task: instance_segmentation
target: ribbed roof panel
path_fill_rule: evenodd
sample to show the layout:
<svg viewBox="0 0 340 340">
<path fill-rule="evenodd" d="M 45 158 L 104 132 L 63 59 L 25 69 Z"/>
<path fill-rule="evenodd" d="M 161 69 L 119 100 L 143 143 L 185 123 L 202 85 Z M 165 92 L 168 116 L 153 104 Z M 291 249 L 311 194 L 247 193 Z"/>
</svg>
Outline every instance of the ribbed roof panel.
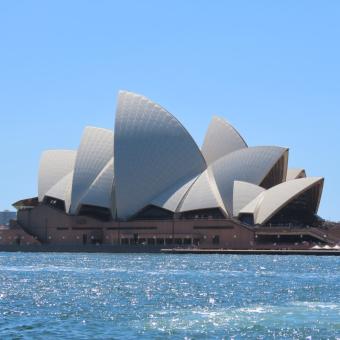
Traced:
<svg viewBox="0 0 340 340">
<path fill-rule="evenodd" d="M 234 183 L 233 196 L 233 216 L 238 216 L 240 210 L 243 208 L 265 190 L 265 189 L 257 185 L 251 183 L 239 181 L 235 181 Z"/>
<path fill-rule="evenodd" d="M 222 118 L 214 116 L 208 128 L 202 148 L 202 153 L 204 156 L 208 165 L 212 164 L 214 162 L 224 156 L 233 152 L 247 147 L 247 144 L 241 136 L 232 125 Z"/>
<path fill-rule="evenodd" d="M 221 207 L 213 191 L 212 184 L 210 183 L 209 176 L 207 171 L 204 171 L 198 178 L 189 190 L 183 201 L 179 210 L 181 212 L 204 209 L 217 208 Z"/>
<path fill-rule="evenodd" d="M 96 206 L 108 208 L 112 213 L 113 207 L 112 196 L 114 175 L 113 162 L 113 157 L 98 175 L 92 183 L 83 197 L 80 201 L 79 205 L 83 204 Z"/>
<path fill-rule="evenodd" d="M 149 204 L 166 190 L 185 178 L 192 178 L 205 170 L 206 166 L 203 156 L 192 138 L 177 119 L 159 105 L 142 96 L 130 92 L 120 91 L 115 123 L 114 152 L 115 191 L 118 217 L 124 219 L 130 217 Z"/>
<path fill-rule="evenodd" d="M 287 151 L 286 148 L 271 146 L 266 147 L 252 147 L 239 150 L 227 155 L 213 163 L 210 167 L 211 172 L 214 177 L 216 184 L 225 207 L 229 215 L 232 215 L 233 211 L 233 193 L 234 181 L 239 181 L 248 182 L 259 186 L 263 180 L 275 165 Z"/>
<path fill-rule="evenodd" d="M 43 152 L 41 157 L 39 169 L 38 188 L 38 197 L 40 202 L 42 201 L 47 192 L 65 176 L 73 170 L 77 152 L 73 150 L 48 150 Z"/>
<path fill-rule="evenodd" d="M 71 197 L 71 207 L 70 212 L 73 214 L 77 212 L 81 200 L 88 190 L 93 182 L 108 163 L 113 158 L 113 135 L 112 131 L 105 129 L 93 127 L 86 127 L 84 131 L 77 155 L 75 163 Z"/>
</svg>

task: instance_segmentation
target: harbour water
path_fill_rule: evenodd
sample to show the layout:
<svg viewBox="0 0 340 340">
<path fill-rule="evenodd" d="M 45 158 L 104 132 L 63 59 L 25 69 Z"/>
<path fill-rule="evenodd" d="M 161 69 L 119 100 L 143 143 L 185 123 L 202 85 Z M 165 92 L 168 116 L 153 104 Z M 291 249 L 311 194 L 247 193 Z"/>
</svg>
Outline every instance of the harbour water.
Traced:
<svg viewBox="0 0 340 340">
<path fill-rule="evenodd" d="M 125 254 L 8 253 L 0 253 L 0 339 L 197 339 L 340 339 L 340 257 L 203 255 Z"/>
</svg>

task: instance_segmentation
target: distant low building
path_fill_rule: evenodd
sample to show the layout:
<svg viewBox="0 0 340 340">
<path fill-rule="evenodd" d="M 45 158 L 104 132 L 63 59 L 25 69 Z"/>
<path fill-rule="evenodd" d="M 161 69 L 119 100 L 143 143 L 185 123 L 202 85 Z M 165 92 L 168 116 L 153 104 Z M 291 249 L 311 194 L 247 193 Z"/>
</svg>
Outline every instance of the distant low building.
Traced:
<svg viewBox="0 0 340 340">
<path fill-rule="evenodd" d="M 11 211 L 7 210 L 5 210 L 0 212 L 0 225 L 9 225 L 10 220 L 15 219 L 16 219 L 16 212 Z"/>
</svg>

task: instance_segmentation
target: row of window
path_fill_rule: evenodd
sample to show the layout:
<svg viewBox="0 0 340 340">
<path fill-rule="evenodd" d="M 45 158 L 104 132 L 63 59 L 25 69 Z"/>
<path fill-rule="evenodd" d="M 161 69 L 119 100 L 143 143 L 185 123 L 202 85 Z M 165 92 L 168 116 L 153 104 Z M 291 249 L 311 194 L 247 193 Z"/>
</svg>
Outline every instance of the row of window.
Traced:
<svg viewBox="0 0 340 340">
<path fill-rule="evenodd" d="M 124 245 L 193 245 L 199 245 L 200 240 L 198 239 L 184 238 L 174 238 L 176 239 L 168 238 L 121 238 L 121 244 Z"/>
<path fill-rule="evenodd" d="M 200 242 L 200 238 L 121 238 L 121 244 L 124 245 L 195 245 L 199 246 Z M 220 240 L 218 235 L 217 235 L 212 238 L 212 243 L 217 245 L 218 243 L 219 245 Z"/>
</svg>

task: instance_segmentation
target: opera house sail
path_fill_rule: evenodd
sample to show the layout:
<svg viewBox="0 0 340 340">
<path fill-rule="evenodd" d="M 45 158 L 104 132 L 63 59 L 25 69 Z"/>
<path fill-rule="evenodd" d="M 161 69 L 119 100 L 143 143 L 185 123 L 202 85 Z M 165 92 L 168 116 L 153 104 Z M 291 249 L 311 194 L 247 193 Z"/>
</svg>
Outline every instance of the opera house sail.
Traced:
<svg viewBox="0 0 340 340">
<path fill-rule="evenodd" d="M 130 245 L 134 244 L 159 245 L 185 245 L 247 248 L 256 246 L 258 236 L 255 230 L 262 230 L 264 236 L 267 229 L 291 227 L 297 228 L 306 242 L 325 241 L 312 232 L 321 221 L 317 214 L 324 182 L 323 177 L 307 177 L 305 169 L 292 169 L 288 166 L 289 148 L 278 146 L 250 146 L 234 127 L 221 117 L 213 117 L 208 129 L 201 150 L 180 122 L 168 111 L 144 96 L 125 91 L 119 91 L 114 130 L 86 126 L 77 150 L 49 150 L 42 153 L 38 179 L 38 194 L 36 198 L 18 201 L 14 205 L 18 210 L 18 222 L 26 232 L 42 243 L 54 243 L 85 244 L 89 243 Z M 301 233 L 301 229 L 309 231 Z"/>
</svg>

